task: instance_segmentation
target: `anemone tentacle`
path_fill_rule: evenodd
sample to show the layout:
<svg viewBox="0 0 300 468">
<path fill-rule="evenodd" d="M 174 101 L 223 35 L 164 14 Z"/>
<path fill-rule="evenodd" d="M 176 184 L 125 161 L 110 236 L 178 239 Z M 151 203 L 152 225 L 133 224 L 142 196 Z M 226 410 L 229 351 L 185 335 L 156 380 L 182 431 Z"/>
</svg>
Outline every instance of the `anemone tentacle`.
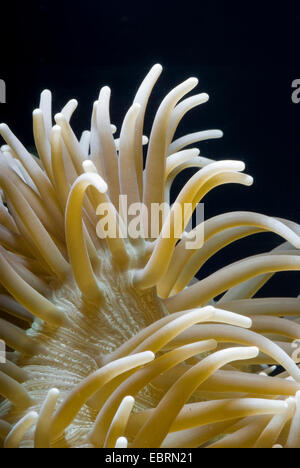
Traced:
<svg viewBox="0 0 300 468">
<path fill-rule="evenodd" d="M 73 98 L 52 118 L 52 92 L 43 90 L 38 108 L 33 113 L 33 131 L 38 157 L 27 150 L 6 124 L 0 124 L 0 133 L 6 143 L 0 149 L 0 337 L 7 345 L 6 362 L 0 364 L 0 445 L 5 448 L 146 447 L 300 447 L 300 373 L 297 343 L 300 339 L 300 298 L 254 298 L 255 293 L 278 271 L 300 271 L 300 226 L 294 222 L 252 212 L 229 212 L 201 222 L 191 233 L 185 232 L 193 212 L 203 197 L 217 186 L 232 183 L 251 186 L 253 178 L 244 173 L 244 162 L 229 160 L 219 161 L 201 155 L 195 143 L 223 136 L 221 130 L 204 130 L 175 138 L 177 128 L 188 111 L 207 102 L 210 97 L 205 93 L 184 97 L 197 86 L 198 79 L 191 78 L 178 85 L 165 96 L 155 115 L 149 140 L 144 134 L 144 122 L 147 105 L 162 69 L 156 64 L 143 80 L 124 119 L 119 136 L 110 120 L 110 88 L 103 87 L 93 107 L 90 128 L 77 137 L 70 122 L 78 104 Z M 209 258 L 229 244 L 261 232 L 274 232 L 286 242 L 270 252 L 242 259 L 198 281 L 195 276 Z M 170 205 L 170 191 L 176 176 L 191 166 L 196 171 L 179 193 L 174 205 Z M 149 229 L 154 221 L 153 204 L 164 204 L 167 215 L 159 218 L 157 236 Z M 187 249 L 188 240 L 203 231 L 203 245 Z M 189 203 L 193 209 L 178 219 L 176 209 Z M 143 202 L 145 210 L 135 219 L 137 205 Z M 140 237 L 130 231 L 128 221 L 133 221 Z M 145 169 L 143 162 L 145 145 L 148 145 Z M 126 197 L 131 210 L 126 210 L 122 197 Z"/>
</svg>

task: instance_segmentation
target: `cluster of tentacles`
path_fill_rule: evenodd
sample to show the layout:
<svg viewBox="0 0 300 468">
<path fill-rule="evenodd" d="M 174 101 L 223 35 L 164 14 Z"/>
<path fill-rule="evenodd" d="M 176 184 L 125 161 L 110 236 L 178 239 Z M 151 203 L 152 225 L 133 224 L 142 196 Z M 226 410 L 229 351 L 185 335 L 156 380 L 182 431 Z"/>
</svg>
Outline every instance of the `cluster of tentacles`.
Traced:
<svg viewBox="0 0 300 468">
<path fill-rule="evenodd" d="M 292 222 L 250 212 L 231 212 L 216 216 L 199 224 L 192 233 L 205 232 L 202 248 L 186 249 L 188 217 L 179 223 L 172 210 L 161 222 L 159 237 L 99 236 L 96 229 L 105 217 L 98 207 L 106 203 L 117 233 L 124 229 L 123 214 L 119 209 L 119 195 L 127 195 L 129 204 L 141 202 L 150 209 L 153 203 L 170 203 L 170 189 L 177 174 L 189 167 L 199 168 L 177 195 L 176 204 L 191 203 L 194 209 L 210 190 L 225 183 L 252 184 L 252 178 L 242 173 L 245 165 L 239 161 L 216 161 L 199 156 L 198 149 L 184 149 L 199 141 L 223 136 L 219 130 L 202 131 L 173 140 L 177 126 L 187 111 L 209 99 L 205 92 L 183 99 L 198 83 L 193 77 L 175 87 L 163 100 L 155 116 L 149 140 L 143 135 L 144 115 L 151 91 L 161 72 L 161 66 L 155 65 L 144 79 L 123 122 L 119 138 L 113 138 L 116 128 L 111 124 L 109 111 L 110 89 L 104 86 L 93 108 L 91 127 L 78 141 L 69 123 L 78 102 L 72 99 L 52 121 L 51 92 L 43 91 L 38 109 L 33 112 L 33 132 L 39 158 L 28 152 L 6 124 L 0 125 L 0 133 L 5 141 L 0 154 L 0 181 L 2 200 L 0 207 L 0 338 L 7 344 L 6 363 L 0 364 L 0 442 L 6 448 L 92 447 L 300 447 L 300 371 L 297 364 L 296 340 L 300 338 L 300 298 L 252 298 L 276 271 L 300 270 L 300 227 Z M 194 277 L 208 259 L 224 247 L 246 236 L 267 231 L 278 234 L 286 242 L 274 250 L 233 263 L 198 281 Z M 147 145 L 147 157 L 144 169 L 142 147 Z M 180 241 L 174 234 L 179 229 L 183 235 Z M 277 377 L 270 376 L 277 368 Z"/>
</svg>

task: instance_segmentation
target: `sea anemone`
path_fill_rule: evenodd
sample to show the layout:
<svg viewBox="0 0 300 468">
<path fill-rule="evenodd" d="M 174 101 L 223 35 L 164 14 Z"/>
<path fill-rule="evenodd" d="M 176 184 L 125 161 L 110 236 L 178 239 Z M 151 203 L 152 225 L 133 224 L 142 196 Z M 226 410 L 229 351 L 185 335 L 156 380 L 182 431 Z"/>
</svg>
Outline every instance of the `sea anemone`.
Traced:
<svg viewBox="0 0 300 468">
<path fill-rule="evenodd" d="M 175 206 L 191 205 L 193 211 L 206 194 L 215 187 L 229 183 L 251 185 L 253 178 L 243 173 L 244 162 L 229 160 L 217 161 L 199 156 L 198 149 L 184 149 L 197 142 L 223 136 L 219 130 L 201 131 L 174 140 L 175 130 L 186 112 L 208 100 L 208 94 L 202 93 L 183 99 L 199 82 L 193 77 L 175 87 L 162 101 L 154 118 L 149 140 L 143 135 L 145 111 L 152 90 L 163 68 L 156 64 L 144 79 L 124 119 L 119 138 L 114 138 L 115 128 L 109 120 L 110 88 L 103 87 L 93 108 L 90 131 L 84 131 L 79 141 L 69 123 L 78 102 L 72 100 L 57 114 L 53 126 L 50 90 L 42 91 L 39 108 L 33 112 L 33 131 L 38 157 L 28 151 L 5 124 L 0 125 L 0 133 L 5 141 L 0 154 L 0 285 L 0 337 L 7 345 L 6 362 L 0 365 L 0 441 L 4 448 L 184 447 L 300 447 L 300 371 L 298 367 L 297 341 L 300 337 L 300 298 L 252 298 L 275 272 L 300 269 L 300 228 L 296 223 L 251 212 L 230 212 L 202 221 L 190 232 L 186 231 L 191 212 L 178 219 L 175 215 Z M 239 260 L 198 281 L 195 275 L 214 254 L 234 241 L 266 230 L 278 234 L 286 242 L 271 251 Z M 146 214 L 140 217 L 140 237 L 128 234 L 125 224 L 125 208 L 119 205 L 120 196 L 127 196 L 128 207 L 143 203 Z M 170 207 L 170 190 L 176 176 L 190 166 L 198 169 L 180 191 L 174 204 Z M 157 237 L 147 231 L 146 225 L 153 226 L 152 207 L 163 203 L 171 208 L 159 218 Z M 202 232 L 204 244 L 187 248 L 189 241 Z M 145 169 L 142 157 L 147 144 Z M 104 231 L 108 223 L 115 233 Z"/>
</svg>

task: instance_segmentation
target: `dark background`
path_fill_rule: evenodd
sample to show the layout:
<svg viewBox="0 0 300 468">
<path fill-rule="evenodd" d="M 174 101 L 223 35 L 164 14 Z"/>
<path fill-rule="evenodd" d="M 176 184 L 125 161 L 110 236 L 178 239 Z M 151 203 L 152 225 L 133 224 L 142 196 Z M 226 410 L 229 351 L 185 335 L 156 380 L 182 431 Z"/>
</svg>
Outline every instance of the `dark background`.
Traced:
<svg viewBox="0 0 300 468">
<path fill-rule="evenodd" d="M 76 3 L 65 1 L 1 2 L 1 54 L 0 77 L 7 82 L 7 104 L 0 105 L 0 120 L 8 123 L 20 139 L 28 146 L 32 147 L 31 112 L 38 104 L 40 90 L 50 88 L 54 94 L 54 110 L 58 112 L 68 99 L 75 97 L 79 100 L 79 107 L 72 121 L 77 133 L 89 128 L 91 108 L 101 86 L 108 84 L 112 89 L 111 115 L 113 123 L 119 126 L 140 82 L 150 67 L 157 61 L 164 66 L 164 72 L 152 96 L 149 111 L 152 116 L 165 93 L 188 76 L 197 76 L 200 81 L 196 92 L 206 91 L 211 97 L 210 102 L 191 112 L 181 125 L 177 135 L 209 128 L 221 128 L 225 134 L 223 140 L 210 141 L 199 145 L 202 155 L 217 159 L 240 159 L 246 162 L 248 173 L 254 176 L 256 182 L 252 187 L 228 186 L 216 189 L 205 198 L 206 217 L 232 210 L 250 210 L 287 218 L 300 222 L 299 196 L 300 150 L 300 105 L 291 103 L 292 81 L 300 77 L 300 6 L 285 2 L 277 6 L 267 2 L 233 5 L 228 2 L 152 2 L 87 0 Z M 240 257 L 269 250 L 280 242 L 277 237 L 270 234 L 255 236 L 251 239 L 234 244 L 208 263 L 205 272 L 209 272 Z M 299 273 L 282 273 L 274 278 L 267 288 L 269 294 L 297 295 L 300 290 Z M 183 177 L 175 182 L 177 190 L 183 183 Z M 146 121 L 146 133 L 149 134 L 151 119 Z"/>
</svg>

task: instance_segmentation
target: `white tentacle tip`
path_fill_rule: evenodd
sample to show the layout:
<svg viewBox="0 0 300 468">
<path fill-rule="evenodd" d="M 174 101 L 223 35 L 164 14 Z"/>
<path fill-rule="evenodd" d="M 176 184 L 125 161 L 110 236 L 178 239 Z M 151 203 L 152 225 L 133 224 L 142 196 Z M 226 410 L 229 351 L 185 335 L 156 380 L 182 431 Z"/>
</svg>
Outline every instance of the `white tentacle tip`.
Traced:
<svg viewBox="0 0 300 468">
<path fill-rule="evenodd" d="M 212 311 L 217 312 L 218 310 L 217 308 L 212 305 L 206 305 L 208 306 L 200 307 L 199 308 L 200 310 L 204 308 L 209 311 Z"/>
<path fill-rule="evenodd" d="M 0 131 L 6 132 L 5 131 L 9 130 L 9 128 L 7 124 L 3 123 L 1 123 L 0 126 Z"/>
<path fill-rule="evenodd" d="M 147 136 L 143 135 L 142 140 L 142 144 L 143 146 L 148 144 L 149 140 Z"/>
<path fill-rule="evenodd" d="M 134 103 L 131 107 L 131 111 L 134 116 L 137 116 L 139 114 L 141 107 L 142 106 L 138 103 Z"/>
<path fill-rule="evenodd" d="M 53 388 L 49 390 L 48 395 L 54 397 L 58 397 L 60 395 L 60 391 L 56 388 Z"/>
<path fill-rule="evenodd" d="M 60 126 L 56 124 L 56 126 L 55 124 L 52 128 L 52 132 L 54 133 L 58 133 L 60 134 L 62 130 Z"/>
<path fill-rule="evenodd" d="M 127 448 L 128 446 L 128 442 L 126 438 L 124 437 L 119 437 L 116 442 L 115 447 L 116 448 Z"/>
<path fill-rule="evenodd" d="M 251 347 L 247 347 L 246 350 L 247 357 L 250 359 L 255 358 L 259 355 L 259 348 L 255 346 Z"/>
<path fill-rule="evenodd" d="M 98 174 L 98 173 L 94 173 L 95 169 L 97 171 L 96 167 L 94 165 L 91 161 L 88 160 L 83 162 L 83 169 L 88 168 L 87 173 L 90 181 L 91 180 L 92 181 L 94 186 L 99 192 L 105 194 L 108 190 L 108 186 L 104 179 Z M 80 176 L 83 177 L 85 176 Z"/>
<path fill-rule="evenodd" d="M 51 97 L 52 96 L 52 92 L 48 89 L 44 89 L 41 93 L 41 96 L 47 96 Z"/>
<path fill-rule="evenodd" d="M 238 314 L 233 314 L 236 315 L 237 322 L 238 326 L 242 328 L 249 329 L 252 327 L 252 319 L 248 317 Z"/>
<path fill-rule="evenodd" d="M 235 167 L 234 168 L 235 171 L 242 172 L 245 170 L 246 166 L 244 162 L 243 161 L 235 160 L 226 160 L 229 162 L 233 163 Z"/>
<path fill-rule="evenodd" d="M 77 99 L 74 98 L 70 100 L 69 103 L 77 107 L 78 105 L 79 104 Z"/>
<path fill-rule="evenodd" d="M 188 79 L 187 82 L 189 84 L 194 87 L 196 87 L 198 85 L 199 81 L 199 79 L 195 77 L 192 77 Z"/>
<path fill-rule="evenodd" d="M 253 323 L 251 318 L 247 317 L 243 317 L 243 320 L 244 328 L 249 329 L 252 327 L 252 323 Z"/>
<path fill-rule="evenodd" d="M 249 186 L 253 185 L 254 181 L 254 178 L 252 176 L 248 175 L 247 176 L 245 180 L 245 185 Z"/>
<path fill-rule="evenodd" d="M 125 396 L 123 400 L 123 402 L 129 405 L 132 405 L 133 406 L 135 402 L 135 398 L 130 395 L 126 396 Z"/>
<path fill-rule="evenodd" d="M 155 354 L 151 351 L 145 351 L 141 353 L 147 362 L 150 362 L 154 360 L 155 358 Z"/>
<path fill-rule="evenodd" d="M 162 72 L 163 68 L 161 64 L 158 63 L 154 65 L 151 70 L 153 71 L 157 71 Z"/>
<path fill-rule="evenodd" d="M 60 113 L 55 114 L 54 119 L 56 123 L 58 123 L 62 121 L 66 120 L 64 114 L 60 112 Z"/>
<path fill-rule="evenodd" d="M 98 174 L 97 168 L 96 167 L 94 163 L 90 160 L 85 160 L 82 164 L 83 169 L 85 173 L 91 173 Z"/>
<path fill-rule="evenodd" d="M 34 117 L 37 116 L 43 115 L 43 111 L 39 108 L 38 108 L 33 111 L 33 115 Z"/>
<path fill-rule="evenodd" d="M 217 340 L 213 339 L 209 339 L 208 341 L 207 339 L 207 345 L 208 345 L 212 348 L 210 349 L 214 349 L 217 348 L 218 344 Z M 203 341 L 199 342 L 203 344 Z"/>
<path fill-rule="evenodd" d="M 100 98 L 103 96 L 110 97 L 111 93 L 111 88 L 108 86 L 103 86 L 100 91 L 100 95 L 99 99 Z"/>
</svg>

